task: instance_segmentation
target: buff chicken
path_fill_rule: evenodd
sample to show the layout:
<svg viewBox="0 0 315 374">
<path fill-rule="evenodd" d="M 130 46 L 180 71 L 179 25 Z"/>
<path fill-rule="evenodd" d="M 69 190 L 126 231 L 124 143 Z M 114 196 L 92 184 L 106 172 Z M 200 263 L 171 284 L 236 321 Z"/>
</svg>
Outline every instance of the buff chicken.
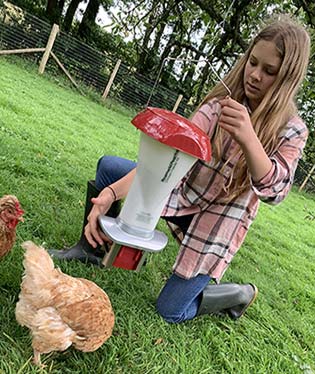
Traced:
<svg viewBox="0 0 315 374">
<path fill-rule="evenodd" d="M 23 217 L 24 212 L 21 208 L 20 204 L 16 196 L 12 195 L 4 195 L 0 200 L 0 258 L 4 257 L 12 248 L 14 246 L 16 238 L 16 227 L 20 221 L 23 221 Z"/>
<path fill-rule="evenodd" d="M 30 328 L 32 336 L 33 360 L 36 365 L 43 366 L 39 355 L 55 351 L 63 351 L 72 346 L 80 351 L 87 352 L 95 351 L 111 336 L 115 318 L 111 303 L 106 293 L 93 282 L 82 278 L 76 278 L 65 274 L 59 269 L 54 267 L 54 263 L 46 250 L 30 241 L 21 244 L 25 250 L 23 263 L 25 270 L 22 281 L 19 299 L 16 305 L 15 313 L 18 324 Z"/>
</svg>

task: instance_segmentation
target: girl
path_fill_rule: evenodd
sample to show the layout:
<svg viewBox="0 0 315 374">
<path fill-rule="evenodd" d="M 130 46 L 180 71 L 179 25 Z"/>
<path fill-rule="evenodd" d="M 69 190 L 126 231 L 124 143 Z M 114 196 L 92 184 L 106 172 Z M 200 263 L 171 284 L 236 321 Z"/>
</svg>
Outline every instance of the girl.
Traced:
<svg viewBox="0 0 315 374">
<path fill-rule="evenodd" d="M 172 274 L 159 295 L 156 309 L 167 322 L 176 323 L 191 319 L 200 314 L 227 314 L 234 319 L 241 317 L 257 296 L 257 287 L 252 284 L 219 283 L 223 275 L 242 243 L 257 213 L 260 200 L 270 204 L 277 204 L 286 197 L 292 184 L 296 167 L 307 139 L 308 129 L 297 114 L 294 98 L 307 69 L 310 45 L 310 40 L 306 31 L 287 17 L 280 18 L 266 25 L 253 40 L 248 49 L 224 80 L 232 93 L 231 97 L 226 97 L 226 90 L 220 82 L 205 98 L 193 115 L 192 121 L 210 136 L 213 151 L 212 160 L 208 163 L 198 160 L 172 192 L 162 214 L 180 245 L 179 251 Z M 113 214 L 112 203 L 126 196 L 136 171 L 136 163 L 119 158 L 105 156 L 99 160 L 96 174 L 95 189 L 91 184 L 87 202 L 93 194 L 99 196 L 92 199 L 93 207 L 86 209 L 87 223 L 79 245 L 63 251 L 50 251 L 58 258 L 77 258 L 85 261 L 98 262 L 97 252 L 92 251 L 108 240 L 100 231 L 97 225 L 98 214 Z"/>
</svg>

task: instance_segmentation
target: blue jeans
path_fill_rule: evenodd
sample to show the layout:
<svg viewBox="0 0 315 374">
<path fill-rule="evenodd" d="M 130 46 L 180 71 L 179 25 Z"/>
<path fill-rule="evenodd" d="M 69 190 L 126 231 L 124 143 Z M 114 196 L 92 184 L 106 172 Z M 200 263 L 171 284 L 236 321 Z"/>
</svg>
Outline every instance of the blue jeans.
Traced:
<svg viewBox="0 0 315 374">
<path fill-rule="evenodd" d="M 178 323 L 192 319 L 196 316 L 202 297 L 202 292 L 211 279 L 211 276 L 200 274 L 193 278 L 188 279 L 188 280 L 181 278 L 175 274 L 172 274 L 161 291 L 157 301 L 157 310 L 162 317 L 169 323 Z"/>
<path fill-rule="evenodd" d="M 101 190 L 104 188 L 120 179 L 127 174 L 136 167 L 136 163 L 130 160 L 114 156 L 104 156 L 98 160 L 96 173 L 95 184 L 97 189 Z"/>
<path fill-rule="evenodd" d="M 192 319 L 196 316 L 201 300 L 203 290 L 212 278 L 210 276 L 200 274 L 193 278 L 187 280 L 180 277 L 175 274 L 172 274 L 161 291 L 157 301 L 157 311 L 168 323 L 178 323 Z M 136 163 L 126 159 L 114 156 L 104 156 L 98 161 L 96 175 L 96 187 L 100 190 L 113 183 L 128 173 L 136 167 Z M 176 221 L 176 217 L 171 217 L 170 220 L 179 225 L 184 233 L 185 233 L 193 216 L 187 216 L 186 220 L 183 216 Z"/>
</svg>

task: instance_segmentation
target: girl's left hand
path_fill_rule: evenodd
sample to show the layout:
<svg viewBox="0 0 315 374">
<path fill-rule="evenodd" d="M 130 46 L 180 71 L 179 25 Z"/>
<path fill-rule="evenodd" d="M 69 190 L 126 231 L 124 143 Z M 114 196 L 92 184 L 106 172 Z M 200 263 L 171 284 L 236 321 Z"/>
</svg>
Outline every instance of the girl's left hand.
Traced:
<svg viewBox="0 0 315 374">
<path fill-rule="evenodd" d="M 242 147 L 252 141 L 253 137 L 256 137 L 256 135 L 251 122 L 249 114 L 245 106 L 239 103 L 232 98 L 228 97 L 220 100 L 221 108 L 221 113 L 219 117 L 218 124 L 221 128 L 228 132 L 235 141 Z"/>
</svg>

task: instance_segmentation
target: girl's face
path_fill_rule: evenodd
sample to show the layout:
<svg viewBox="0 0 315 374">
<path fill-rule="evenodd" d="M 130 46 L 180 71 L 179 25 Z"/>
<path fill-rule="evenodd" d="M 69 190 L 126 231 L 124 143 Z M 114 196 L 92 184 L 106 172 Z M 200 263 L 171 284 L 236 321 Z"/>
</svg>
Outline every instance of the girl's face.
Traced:
<svg viewBox="0 0 315 374">
<path fill-rule="evenodd" d="M 255 110 L 262 100 L 269 89 L 272 85 L 276 78 L 281 65 L 281 59 L 274 43 L 270 41 L 260 40 L 254 47 L 252 50 L 245 66 L 243 82 L 246 96 L 248 100 L 251 109 Z"/>
</svg>

